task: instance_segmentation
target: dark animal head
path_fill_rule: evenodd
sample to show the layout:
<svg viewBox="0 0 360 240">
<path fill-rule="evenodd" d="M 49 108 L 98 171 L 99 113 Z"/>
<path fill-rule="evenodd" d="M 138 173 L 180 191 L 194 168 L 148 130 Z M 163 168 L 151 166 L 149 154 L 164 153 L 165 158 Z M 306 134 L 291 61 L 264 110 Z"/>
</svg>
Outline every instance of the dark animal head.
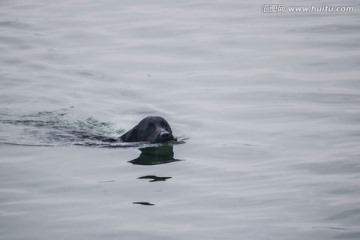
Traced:
<svg viewBox="0 0 360 240">
<path fill-rule="evenodd" d="M 148 141 L 152 143 L 158 143 L 167 142 L 175 139 L 172 134 L 172 131 L 169 124 L 164 118 L 156 116 L 150 116 L 145 118 L 137 125 L 132 129 L 119 138 L 124 142 L 137 142 Z"/>
</svg>

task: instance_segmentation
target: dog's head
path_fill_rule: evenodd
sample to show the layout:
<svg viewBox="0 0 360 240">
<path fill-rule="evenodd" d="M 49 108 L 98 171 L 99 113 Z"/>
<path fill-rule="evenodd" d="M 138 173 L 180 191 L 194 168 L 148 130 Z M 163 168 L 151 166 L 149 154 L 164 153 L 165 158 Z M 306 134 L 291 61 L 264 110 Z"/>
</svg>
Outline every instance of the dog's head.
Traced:
<svg viewBox="0 0 360 240">
<path fill-rule="evenodd" d="M 172 134 L 172 131 L 168 122 L 164 118 L 156 116 L 150 116 L 145 118 L 137 125 L 132 129 L 119 138 L 124 142 L 140 142 L 147 141 L 153 143 L 161 143 L 170 141 L 175 139 Z"/>
</svg>

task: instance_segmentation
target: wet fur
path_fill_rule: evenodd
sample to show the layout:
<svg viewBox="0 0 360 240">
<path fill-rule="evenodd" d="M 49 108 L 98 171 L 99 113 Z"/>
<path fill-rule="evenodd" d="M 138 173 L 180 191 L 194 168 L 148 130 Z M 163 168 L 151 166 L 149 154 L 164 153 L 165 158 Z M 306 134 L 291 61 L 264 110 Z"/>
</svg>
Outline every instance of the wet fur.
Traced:
<svg viewBox="0 0 360 240">
<path fill-rule="evenodd" d="M 159 143 L 171 141 L 176 140 L 172 134 L 171 128 L 168 122 L 164 118 L 156 116 L 150 116 L 143 119 L 142 121 L 129 131 L 120 137 L 121 142 L 142 142 Z"/>
</svg>

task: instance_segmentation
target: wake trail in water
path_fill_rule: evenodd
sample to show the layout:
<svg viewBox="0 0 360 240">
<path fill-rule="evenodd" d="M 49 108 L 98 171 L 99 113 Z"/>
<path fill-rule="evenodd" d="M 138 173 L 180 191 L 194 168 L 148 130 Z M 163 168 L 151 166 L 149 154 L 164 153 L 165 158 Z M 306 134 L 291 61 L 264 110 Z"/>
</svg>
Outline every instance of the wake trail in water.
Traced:
<svg viewBox="0 0 360 240">
<path fill-rule="evenodd" d="M 112 123 L 99 121 L 92 117 L 89 117 L 85 119 L 77 119 L 73 115 L 71 110 L 67 109 L 61 109 L 54 111 L 44 111 L 25 115 L 21 115 L 13 113 L 8 110 L 0 110 L 0 143 L 3 144 L 22 145 L 35 146 L 50 146 L 73 145 L 96 146 L 114 147 L 119 146 L 126 146 L 130 144 L 113 141 L 118 138 L 124 131 L 123 129 L 116 129 Z"/>
</svg>

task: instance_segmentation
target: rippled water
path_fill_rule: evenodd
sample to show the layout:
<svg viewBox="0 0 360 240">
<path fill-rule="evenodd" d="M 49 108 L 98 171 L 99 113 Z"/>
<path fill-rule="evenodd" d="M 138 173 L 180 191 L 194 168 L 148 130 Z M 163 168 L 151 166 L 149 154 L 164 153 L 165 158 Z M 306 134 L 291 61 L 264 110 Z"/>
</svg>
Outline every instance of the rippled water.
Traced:
<svg viewBox="0 0 360 240">
<path fill-rule="evenodd" d="M 355 1 L 272 1 L 265 4 L 322 5 L 355 6 L 355 12 L 339 13 L 262 13 L 264 3 L 253 1 L 94 1 L 88 0 L 66 1 L 13 1 L 0 2 L 0 239 L 271 239 L 360 239 L 360 136 L 359 3 Z M 168 120 L 181 144 L 167 145 L 109 146 L 86 136 L 116 137 L 148 115 L 160 115 Z"/>
</svg>

